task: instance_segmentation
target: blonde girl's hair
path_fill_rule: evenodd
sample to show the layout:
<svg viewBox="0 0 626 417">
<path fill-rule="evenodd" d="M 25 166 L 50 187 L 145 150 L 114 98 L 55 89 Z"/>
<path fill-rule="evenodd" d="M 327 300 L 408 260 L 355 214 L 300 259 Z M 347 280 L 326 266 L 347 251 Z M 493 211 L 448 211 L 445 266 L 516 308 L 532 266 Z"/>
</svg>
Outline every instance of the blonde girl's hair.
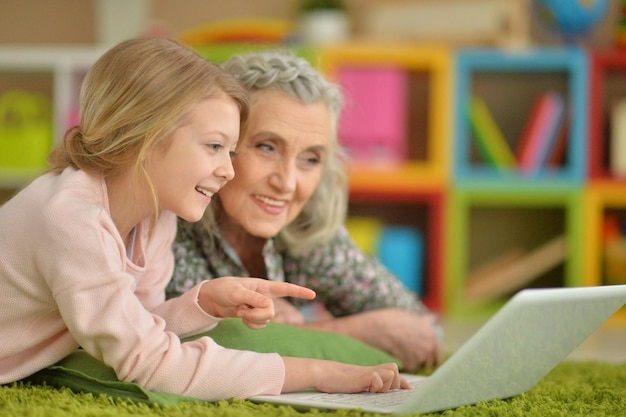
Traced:
<svg viewBox="0 0 626 417">
<path fill-rule="evenodd" d="M 324 103 L 331 113 L 331 126 L 329 134 L 330 151 L 324 161 L 322 174 L 319 185 L 298 216 L 288 225 L 281 230 L 276 239 L 279 249 L 288 251 L 291 255 L 299 255 L 333 238 L 344 223 L 347 210 L 347 179 L 345 171 L 346 154 L 339 144 L 337 134 L 339 119 L 344 101 L 342 92 L 338 86 L 330 82 L 304 58 L 297 56 L 289 51 L 263 51 L 234 56 L 221 66 L 242 81 L 245 86 L 252 94 L 266 90 L 277 90 L 304 104 Z M 204 229 L 210 233 L 215 233 L 220 216 L 223 210 L 218 198 L 209 207 L 202 222 Z"/>
<path fill-rule="evenodd" d="M 51 171 L 58 171 L 70 166 L 92 173 L 102 174 L 106 178 L 111 178 L 134 165 L 137 173 L 144 176 L 151 189 L 156 205 L 156 194 L 146 170 L 146 154 L 180 123 L 187 112 L 202 99 L 225 95 L 232 98 L 239 107 L 242 132 L 247 122 L 249 107 L 249 99 L 247 91 L 237 79 L 216 65 L 201 57 L 192 50 L 174 40 L 163 38 L 138 38 L 125 41 L 111 48 L 100 57 L 89 70 L 81 86 L 79 101 L 79 125 L 70 128 L 48 157 Z"/>
</svg>

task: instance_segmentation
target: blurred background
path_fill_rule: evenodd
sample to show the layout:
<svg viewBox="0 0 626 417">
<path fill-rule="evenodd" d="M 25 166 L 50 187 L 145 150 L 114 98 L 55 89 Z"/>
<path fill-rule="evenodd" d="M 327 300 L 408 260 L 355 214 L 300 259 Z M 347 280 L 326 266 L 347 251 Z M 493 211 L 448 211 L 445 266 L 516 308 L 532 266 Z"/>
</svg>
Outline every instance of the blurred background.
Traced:
<svg viewBox="0 0 626 417">
<path fill-rule="evenodd" d="M 130 1 L 112 0 L 25 0 L 21 1 L 0 0 L 0 44 L 54 44 L 94 45 L 106 40 L 102 25 L 118 26 L 123 32 L 118 37 L 134 32 L 138 33 L 152 28 L 176 34 L 208 23 L 245 17 L 297 20 L 306 1 L 292 0 L 271 0 L 257 1 L 235 0 L 224 2 L 213 0 L 134 0 Z M 414 20 L 413 13 L 420 19 L 420 10 L 442 19 L 429 22 L 428 26 L 440 28 L 432 31 L 439 38 L 453 38 L 455 33 L 445 33 L 446 29 L 454 28 L 452 24 L 464 21 L 470 27 L 473 15 L 480 15 L 482 10 L 491 8 L 497 10 L 509 3 L 518 8 L 513 17 L 525 25 L 534 43 L 555 42 L 555 36 L 537 25 L 524 23 L 529 20 L 528 11 L 532 6 L 529 1 L 508 0 L 500 1 L 476 0 L 344 0 L 339 3 L 346 7 L 350 25 L 349 34 L 351 39 L 384 37 L 399 40 L 415 40 L 420 31 L 418 27 L 406 28 L 403 23 L 398 27 L 398 20 L 390 20 L 394 10 L 404 12 L 403 20 Z M 620 17 L 621 0 L 608 0 L 606 13 L 586 36 L 585 43 L 597 46 L 608 46 L 613 45 L 615 26 Z M 105 11 L 116 11 L 110 22 L 105 22 Z M 459 18 L 453 10 L 456 6 L 463 12 Z M 431 40 L 436 37 L 422 36 L 422 40 Z M 466 14 L 467 9 L 476 9 L 474 13 Z M 456 30 L 461 32 L 462 28 L 457 24 Z M 334 2 L 318 1 L 322 4 Z M 500 20 L 499 25 L 507 24 Z"/>
<path fill-rule="evenodd" d="M 208 59 L 218 62 L 235 53 L 260 48 L 289 48 L 311 60 L 325 75 L 342 86 L 348 98 L 340 129 L 340 139 L 350 154 L 350 208 L 348 226 L 356 242 L 372 256 L 377 256 L 433 309 L 448 319 L 486 318 L 517 290 L 530 287 L 626 284 L 626 2 L 613 0 L 233 0 L 0 0 L 0 201 L 5 200 L 45 167 L 45 154 L 69 126 L 77 122 L 77 94 L 85 70 L 109 45 L 137 35 L 172 36 L 187 43 Z M 614 323 L 626 323 L 626 312 L 619 313 Z"/>
</svg>

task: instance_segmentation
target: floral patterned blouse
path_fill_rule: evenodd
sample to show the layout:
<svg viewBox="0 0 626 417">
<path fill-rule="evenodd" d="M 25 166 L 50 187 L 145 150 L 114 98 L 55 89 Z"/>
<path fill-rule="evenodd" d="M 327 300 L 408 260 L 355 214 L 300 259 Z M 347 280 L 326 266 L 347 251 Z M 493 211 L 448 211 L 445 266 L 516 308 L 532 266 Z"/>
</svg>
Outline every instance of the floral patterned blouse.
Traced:
<svg viewBox="0 0 626 417">
<path fill-rule="evenodd" d="M 401 281 L 380 263 L 377 259 L 362 252 L 351 239 L 346 229 L 342 228 L 338 234 L 328 243 L 302 256 L 296 257 L 277 251 L 273 239 L 269 239 L 264 246 L 263 253 L 267 276 L 262 278 L 278 281 L 285 281 L 310 288 L 318 294 L 315 301 L 322 304 L 335 318 L 370 310 L 385 308 L 403 308 L 420 314 L 430 312 L 416 295 L 402 285 Z M 250 276 L 236 253 L 221 236 L 216 236 L 212 241 L 208 234 L 200 232 L 189 223 L 179 221 L 177 236 L 173 246 L 176 263 L 173 278 L 167 287 L 167 298 L 179 296 L 201 281 L 222 276 Z M 294 305 L 301 307 L 311 303 L 310 301 L 291 299 Z"/>
</svg>

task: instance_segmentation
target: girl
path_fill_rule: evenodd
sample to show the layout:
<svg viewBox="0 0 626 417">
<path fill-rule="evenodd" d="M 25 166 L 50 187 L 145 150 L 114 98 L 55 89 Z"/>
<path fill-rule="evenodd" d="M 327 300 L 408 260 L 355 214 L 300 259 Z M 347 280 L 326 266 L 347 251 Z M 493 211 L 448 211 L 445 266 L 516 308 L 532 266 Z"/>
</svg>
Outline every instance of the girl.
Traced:
<svg viewBox="0 0 626 417">
<path fill-rule="evenodd" d="M 88 72 L 80 92 L 80 125 L 71 129 L 50 155 L 51 170 L 33 181 L 0 209 L 0 384 L 18 380 L 57 362 L 79 347 L 114 369 L 120 381 L 135 381 L 148 389 L 210 400 L 285 392 L 309 387 L 334 392 L 382 391 L 408 387 L 394 363 L 364 368 L 332 362 L 224 349 L 207 337 L 181 344 L 180 338 L 207 331 L 223 317 L 239 317 L 252 328 L 262 328 L 274 315 L 272 297 L 314 298 L 312 291 L 292 284 L 257 279 L 228 277 L 200 282 L 181 296 L 165 301 L 164 289 L 173 271 L 173 256 L 170 246 L 176 233 L 176 215 L 190 222 L 199 221 L 214 194 L 234 176 L 231 158 L 248 115 L 248 97 L 238 80 L 172 40 L 148 38 L 125 41 L 105 53 Z"/>
</svg>

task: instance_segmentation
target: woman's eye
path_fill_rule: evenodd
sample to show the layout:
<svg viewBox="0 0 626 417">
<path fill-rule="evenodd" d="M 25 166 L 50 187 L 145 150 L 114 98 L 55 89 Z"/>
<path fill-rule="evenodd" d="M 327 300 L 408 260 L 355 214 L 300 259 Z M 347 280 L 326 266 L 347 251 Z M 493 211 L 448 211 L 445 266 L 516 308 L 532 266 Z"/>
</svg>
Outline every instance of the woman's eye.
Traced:
<svg viewBox="0 0 626 417">
<path fill-rule="evenodd" d="M 313 166 L 321 164 L 321 159 L 319 156 L 313 155 L 304 155 L 299 159 L 305 164 L 311 166 Z"/>
<path fill-rule="evenodd" d="M 216 152 L 223 148 L 224 147 L 220 144 L 216 143 L 211 143 L 207 145 L 209 149 L 210 149 L 215 152 Z"/>
<path fill-rule="evenodd" d="M 255 146 L 263 151 L 270 152 L 274 150 L 274 147 L 273 146 L 266 143 L 260 143 Z"/>
<path fill-rule="evenodd" d="M 237 156 L 237 152 L 235 151 L 230 151 L 229 154 L 231 159 L 233 159 Z"/>
</svg>

